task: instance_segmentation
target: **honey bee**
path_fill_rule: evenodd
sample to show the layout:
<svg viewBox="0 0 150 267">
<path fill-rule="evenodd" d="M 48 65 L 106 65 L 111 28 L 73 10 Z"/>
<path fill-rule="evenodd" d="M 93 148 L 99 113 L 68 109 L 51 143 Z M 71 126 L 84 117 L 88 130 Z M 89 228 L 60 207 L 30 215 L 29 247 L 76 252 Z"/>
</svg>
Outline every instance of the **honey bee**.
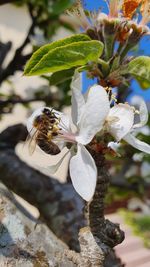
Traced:
<svg viewBox="0 0 150 267">
<path fill-rule="evenodd" d="M 37 144 L 45 153 L 49 154 L 54 155 L 55 155 L 61 152 L 58 146 L 53 142 L 52 143 L 52 138 L 55 136 L 57 136 L 59 127 L 58 128 L 59 120 L 59 119 L 53 111 L 53 109 L 49 110 L 48 108 L 44 108 L 41 115 L 39 115 L 34 119 L 33 124 L 33 128 L 31 131 L 34 129 L 35 130 L 34 134 L 30 137 L 28 148 L 29 146 L 29 154 L 32 155 L 35 150 Z"/>
</svg>

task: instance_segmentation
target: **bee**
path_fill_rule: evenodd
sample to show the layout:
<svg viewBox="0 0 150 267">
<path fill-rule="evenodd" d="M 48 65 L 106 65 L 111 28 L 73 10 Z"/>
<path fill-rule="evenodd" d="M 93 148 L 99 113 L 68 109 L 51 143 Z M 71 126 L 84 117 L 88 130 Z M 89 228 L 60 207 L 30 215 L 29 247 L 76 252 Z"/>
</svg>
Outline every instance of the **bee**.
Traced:
<svg viewBox="0 0 150 267">
<path fill-rule="evenodd" d="M 52 109 L 50 110 L 46 108 L 44 108 L 41 115 L 39 115 L 34 119 L 33 124 L 33 128 L 31 131 L 34 129 L 35 131 L 31 137 L 29 141 L 29 154 L 32 155 L 35 150 L 37 144 L 45 153 L 49 154 L 54 155 L 61 153 L 60 152 L 60 150 L 58 146 L 53 142 L 52 141 L 53 137 L 57 136 L 59 128 L 58 125 L 60 121 L 59 120 L 59 119 L 53 111 Z"/>
</svg>

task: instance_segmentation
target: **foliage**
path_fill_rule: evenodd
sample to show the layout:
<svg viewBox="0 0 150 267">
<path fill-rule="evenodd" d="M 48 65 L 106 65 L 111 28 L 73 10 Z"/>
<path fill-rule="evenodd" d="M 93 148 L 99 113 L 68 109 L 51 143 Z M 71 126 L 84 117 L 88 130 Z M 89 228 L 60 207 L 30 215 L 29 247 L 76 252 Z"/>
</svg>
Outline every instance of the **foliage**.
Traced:
<svg viewBox="0 0 150 267">
<path fill-rule="evenodd" d="M 150 57 L 144 56 L 139 56 L 141 57 L 137 57 L 129 62 L 128 67 L 128 73 L 129 73 L 135 77 L 135 78 L 139 83 L 143 89 L 148 89 L 150 86 Z"/>
<path fill-rule="evenodd" d="M 71 67 L 81 66 L 91 61 L 97 61 L 99 57 L 102 52 L 103 46 L 100 42 L 96 41 L 93 41 L 85 35 L 74 35 L 76 36 L 69 37 L 52 43 L 52 44 L 44 46 L 34 53 L 30 60 L 26 66 L 24 73 L 26 75 L 38 75 L 47 73 L 51 73 L 63 70 L 73 68 Z"/>
<path fill-rule="evenodd" d="M 124 218 L 126 223 L 131 226 L 132 230 L 133 230 L 134 234 L 142 238 L 144 242 L 144 245 L 148 248 L 150 248 L 150 216 L 148 215 L 144 215 L 129 211 L 125 210 L 121 210 L 120 213 Z"/>
</svg>

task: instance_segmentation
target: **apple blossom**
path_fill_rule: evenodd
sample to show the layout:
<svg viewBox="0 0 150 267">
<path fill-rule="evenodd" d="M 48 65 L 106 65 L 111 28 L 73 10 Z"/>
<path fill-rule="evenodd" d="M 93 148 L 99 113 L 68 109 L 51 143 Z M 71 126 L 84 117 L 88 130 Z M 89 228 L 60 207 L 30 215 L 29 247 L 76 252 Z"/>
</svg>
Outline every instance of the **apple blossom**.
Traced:
<svg viewBox="0 0 150 267">
<path fill-rule="evenodd" d="M 109 101 L 107 93 L 105 89 L 99 85 L 95 85 L 90 88 L 86 100 L 84 98 L 80 90 L 78 85 L 79 81 L 79 77 L 73 80 L 72 85 L 72 117 L 73 127 L 68 116 L 60 112 L 53 110 L 59 120 L 57 135 L 53 137 L 52 141 L 59 146 L 59 144 L 63 147 L 69 143 L 70 149 L 61 159 L 55 166 L 49 167 L 49 170 L 56 171 L 68 153 L 70 154 L 69 166 L 70 174 L 73 185 L 75 189 L 81 197 L 87 201 L 91 200 L 95 191 L 97 176 L 97 169 L 94 161 L 92 157 L 86 148 L 85 145 L 89 144 L 97 132 L 101 131 L 109 111 Z M 30 133 L 34 126 L 34 122 L 35 118 L 41 114 L 44 108 L 40 108 L 34 112 L 28 120 L 27 125 L 28 130 Z M 47 108 L 50 110 L 52 108 Z"/>
<path fill-rule="evenodd" d="M 148 114 L 145 102 L 141 100 L 140 112 L 139 110 L 140 117 L 140 121 L 138 124 L 134 124 L 135 109 L 127 103 L 123 104 L 116 104 L 110 108 L 109 96 L 104 88 L 99 85 L 94 85 L 89 89 L 86 100 L 81 92 L 79 84 L 80 80 L 78 76 L 74 78 L 71 86 L 72 88 L 72 123 L 70 120 L 69 116 L 66 115 L 53 109 L 54 112 L 59 121 L 57 128 L 57 135 L 53 137 L 52 141 L 59 146 L 60 149 L 69 144 L 69 149 L 62 157 L 56 165 L 48 167 L 51 172 L 56 172 L 62 162 L 68 153 L 70 155 L 69 166 L 70 174 L 73 185 L 77 192 L 87 201 L 91 200 L 95 190 L 97 174 L 97 171 L 95 163 L 92 157 L 85 146 L 91 142 L 95 135 L 99 132 L 109 132 L 118 143 L 122 139 L 124 140 L 134 147 L 146 153 L 150 153 L 150 146 L 147 144 L 137 139 L 134 135 L 137 129 L 145 125 L 148 119 Z M 34 127 L 34 119 L 41 114 L 44 108 L 39 108 L 28 119 L 27 126 L 29 133 Z M 51 110 L 48 106 L 47 109 Z"/>
<path fill-rule="evenodd" d="M 134 120 L 135 110 L 133 107 L 128 104 L 117 104 L 113 107 L 110 109 L 109 114 L 106 120 L 106 126 L 107 130 L 115 139 L 118 143 L 122 138 L 124 140 L 134 147 L 142 151 L 143 152 L 150 154 L 150 145 L 146 144 L 146 143 L 141 141 L 134 136 L 136 133 L 136 129 L 138 129 L 142 127 L 147 123 L 148 117 L 148 113 L 146 105 L 144 101 L 141 101 L 140 109 L 139 112 L 140 118 L 140 122 L 136 124 L 134 124 Z"/>
</svg>

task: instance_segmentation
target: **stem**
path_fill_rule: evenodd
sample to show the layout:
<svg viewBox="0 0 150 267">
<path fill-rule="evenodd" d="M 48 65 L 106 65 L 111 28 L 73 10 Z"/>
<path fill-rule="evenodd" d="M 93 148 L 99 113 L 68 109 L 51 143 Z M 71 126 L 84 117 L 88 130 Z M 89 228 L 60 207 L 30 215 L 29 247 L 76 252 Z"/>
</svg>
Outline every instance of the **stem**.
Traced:
<svg viewBox="0 0 150 267">
<path fill-rule="evenodd" d="M 108 63 L 100 58 L 99 57 L 98 62 L 102 67 L 102 72 L 106 75 L 108 75 L 110 69 L 109 68 L 109 63 Z"/>
<path fill-rule="evenodd" d="M 114 48 L 116 35 L 117 23 L 114 21 L 110 21 L 106 20 L 104 23 L 103 27 L 103 31 L 104 47 L 104 53 L 105 57 L 104 55 L 106 61 L 108 61 L 113 55 Z"/>
<path fill-rule="evenodd" d="M 94 150 L 89 149 L 90 152 L 95 161 L 98 171 L 97 185 L 93 199 L 90 203 L 87 204 L 86 208 L 85 215 L 88 221 L 88 227 L 81 229 L 79 236 L 79 240 L 81 249 L 81 255 L 84 260 L 85 266 L 102 267 L 104 266 L 104 262 L 107 255 L 112 252 L 112 248 L 124 240 L 124 232 L 120 230 L 119 225 L 111 222 L 105 219 L 104 214 L 104 201 L 107 190 L 109 183 L 109 179 L 108 168 L 105 161 L 104 155 L 94 151 Z"/>
</svg>

